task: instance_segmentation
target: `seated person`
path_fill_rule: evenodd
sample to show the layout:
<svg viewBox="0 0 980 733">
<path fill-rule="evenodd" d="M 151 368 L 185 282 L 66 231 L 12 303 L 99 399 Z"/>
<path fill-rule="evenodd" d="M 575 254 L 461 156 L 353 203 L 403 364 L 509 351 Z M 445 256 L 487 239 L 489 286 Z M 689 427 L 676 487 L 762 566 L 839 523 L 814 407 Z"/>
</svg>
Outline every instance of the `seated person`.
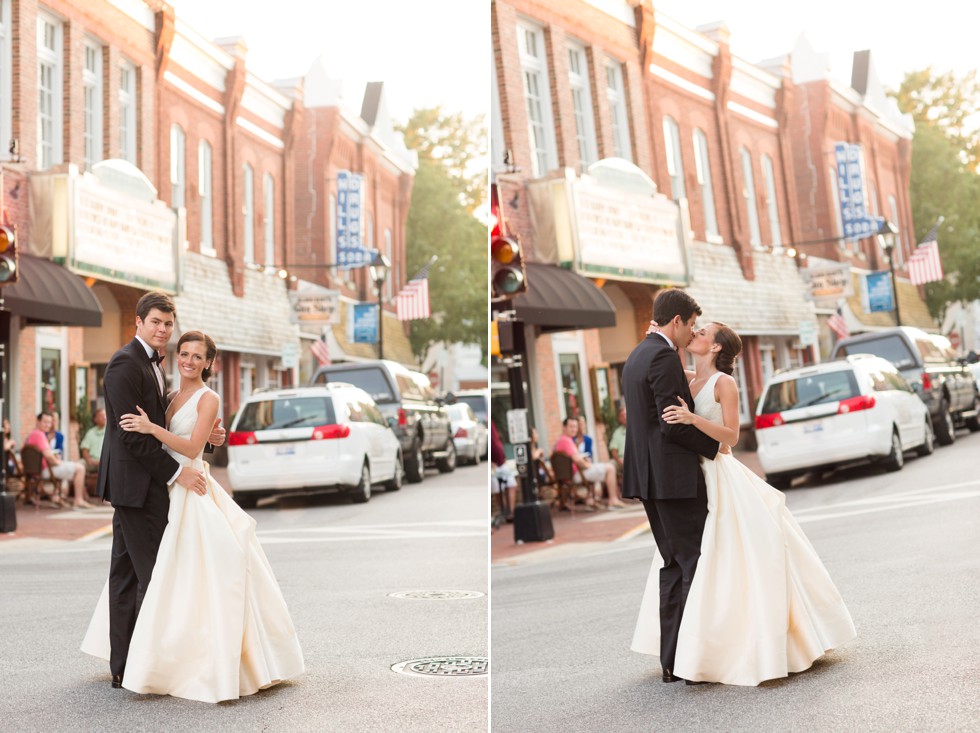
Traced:
<svg viewBox="0 0 980 733">
<path fill-rule="evenodd" d="M 610 455 L 616 467 L 617 475 L 621 477 L 623 473 L 623 459 L 625 450 L 626 432 L 626 410 L 625 406 L 620 406 L 617 412 L 617 420 L 619 424 L 612 434 L 609 441 L 609 447 Z"/>
<path fill-rule="evenodd" d="M 578 426 L 578 433 L 575 440 L 576 445 L 580 454 L 585 458 L 591 460 L 593 457 L 593 440 L 591 436 L 587 435 L 587 425 L 584 415 L 577 416 Z"/>
<path fill-rule="evenodd" d="M 554 451 L 567 455 L 572 459 L 576 480 L 591 482 L 603 482 L 609 496 L 607 507 L 611 509 L 619 508 L 627 506 L 620 499 L 619 489 L 614 466 L 608 463 L 595 463 L 581 456 L 575 444 L 575 438 L 578 431 L 578 419 L 569 417 L 563 422 L 563 433 L 554 446 Z"/>
<path fill-rule="evenodd" d="M 554 472 L 547 460 L 544 451 L 539 444 L 536 428 L 531 427 L 531 454 L 532 462 L 535 468 L 537 482 L 538 486 L 556 483 Z"/>
<path fill-rule="evenodd" d="M 8 478 L 15 477 L 21 477 L 23 474 L 23 469 L 20 457 L 17 450 L 17 445 L 12 436 L 12 429 L 9 419 L 3 418 L 4 446 L 4 450 L 6 465 L 6 475 Z"/>
<path fill-rule="evenodd" d="M 507 464 L 504 448 L 496 430 L 495 425 L 491 420 L 490 427 L 490 460 L 493 476 L 491 483 L 491 494 L 500 494 L 501 510 L 507 510 L 506 521 L 513 521 L 513 511 L 516 504 L 518 483 L 516 479 L 517 471 Z M 502 488 L 506 488 L 506 495 L 501 494 Z"/>
<path fill-rule="evenodd" d="M 100 408 L 92 415 L 94 424 L 85 434 L 80 444 L 81 456 L 88 474 L 98 474 L 102 447 L 104 440 L 106 425 L 106 415 L 104 409 Z"/>
<path fill-rule="evenodd" d="M 53 452 L 47 434 L 51 429 L 53 422 L 52 413 L 42 412 L 37 415 L 36 428 L 29 434 L 24 446 L 30 445 L 37 449 L 42 455 L 42 472 L 41 477 L 46 480 L 71 481 L 74 489 L 74 508 L 90 508 L 94 505 L 87 503 L 84 484 L 85 474 L 85 466 L 80 462 L 64 461 Z"/>
</svg>

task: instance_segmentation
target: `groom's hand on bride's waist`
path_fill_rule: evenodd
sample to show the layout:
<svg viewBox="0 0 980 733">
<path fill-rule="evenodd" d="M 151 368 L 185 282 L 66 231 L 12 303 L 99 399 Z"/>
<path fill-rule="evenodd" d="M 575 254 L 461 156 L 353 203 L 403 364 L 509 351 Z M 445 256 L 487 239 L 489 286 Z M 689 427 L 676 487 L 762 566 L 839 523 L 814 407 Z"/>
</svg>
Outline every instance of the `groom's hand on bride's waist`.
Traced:
<svg viewBox="0 0 980 733">
<path fill-rule="evenodd" d="M 176 480 L 181 485 L 190 491 L 202 496 L 207 494 L 205 477 L 203 473 L 190 467 L 184 467 L 180 472 Z"/>
</svg>

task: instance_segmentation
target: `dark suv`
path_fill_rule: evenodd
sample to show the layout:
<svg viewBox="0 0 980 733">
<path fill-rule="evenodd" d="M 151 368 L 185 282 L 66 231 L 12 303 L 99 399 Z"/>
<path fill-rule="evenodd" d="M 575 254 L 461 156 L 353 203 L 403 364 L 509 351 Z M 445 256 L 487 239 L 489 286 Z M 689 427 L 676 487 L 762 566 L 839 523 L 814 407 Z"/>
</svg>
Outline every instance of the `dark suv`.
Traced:
<svg viewBox="0 0 980 733">
<path fill-rule="evenodd" d="M 456 465 L 456 452 L 451 429 L 451 422 L 441 400 L 437 399 L 428 378 L 422 373 L 410 370 L 395 362 L 383 359 L 364 362 L 344 363 L 321 367 L 314 374 L 309 386 L 321 385 L 330 382 L 346 382 L 366 391 L 379 407 L 401 444 L 405 475 L 409 482 L 416 483 L 423 481 L 426 464 L 433 464 L 443 473 L 453 472 Z"/>
<path fill-rule="evenodd" d="M 890 329 L 857 335 L 838 341 L 831 354 L 831 359 L 853 354 L 868 353 L 882 357 L 894 364 L 926 405 L 932 420 L 937 441 L 942 446 L 955 442 L 955 427 L 962 424 L 972 432 L 980 430 L 980 418 L 977 411 L 980 406 L 976 382 L 967 368 L 957 360 L 955 354 L 942 337 L 933 336 L 914 327 L 895 327 Z"/>
</svg>

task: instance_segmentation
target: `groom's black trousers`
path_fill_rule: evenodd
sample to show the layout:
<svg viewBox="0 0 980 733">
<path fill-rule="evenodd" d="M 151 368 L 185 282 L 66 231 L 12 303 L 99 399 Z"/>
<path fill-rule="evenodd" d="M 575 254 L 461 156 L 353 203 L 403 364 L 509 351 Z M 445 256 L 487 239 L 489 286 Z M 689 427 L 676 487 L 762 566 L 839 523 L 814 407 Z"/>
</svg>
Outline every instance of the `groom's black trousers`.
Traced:
<svg viewBox="0 0 980 733">
<path fill-rule="evenodd" d="M 149 583 L 159 547 L 168 520 L 169 504 L 169 493 L 155 486 L 150 486 L 143 508 L 115 507 L 113 519 L 113 537 L 109 584 L 110 628 L 110 671 L 112 675 L 123 675 L 135 622 L 147 587 Z"/>
<path fill-rule="evenodd" d="M 706 487 L 703 475 L 699 470 L 696 499 L 646 500 L 642 502 L 658 547 L 665 563 L 660 573 L 661 664 L 664 670 L 673 671 L 680 623 L 700 555 L 701 540 L 707 515 L 707 502 Z"/>
</svg>

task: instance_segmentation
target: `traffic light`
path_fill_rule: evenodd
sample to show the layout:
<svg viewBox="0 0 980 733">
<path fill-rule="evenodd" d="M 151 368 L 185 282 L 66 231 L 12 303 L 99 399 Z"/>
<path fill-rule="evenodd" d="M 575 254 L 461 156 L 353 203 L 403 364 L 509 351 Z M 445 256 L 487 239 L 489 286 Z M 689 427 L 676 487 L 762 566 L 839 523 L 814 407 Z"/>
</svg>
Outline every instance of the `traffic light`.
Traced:
<svg viewBox="0 0 980 733">
<path fill-rule="evenodd" d="M 12 284 L 16 282 L 18 278 L 18 261 L 15 230 L 9 226 L 4 225 L 0 227 L 0 286 Z"/>
<path fill-rule="evenodd" d="M 491 186 L 491 250 L 492 272 L 492 298 L 497 299 L 508 299 L 527 291 L 527 281 L 520 242 L 516 237 L 505 234 L 505 228 L 500 209 L 496 184 Z"/>
</svg>

